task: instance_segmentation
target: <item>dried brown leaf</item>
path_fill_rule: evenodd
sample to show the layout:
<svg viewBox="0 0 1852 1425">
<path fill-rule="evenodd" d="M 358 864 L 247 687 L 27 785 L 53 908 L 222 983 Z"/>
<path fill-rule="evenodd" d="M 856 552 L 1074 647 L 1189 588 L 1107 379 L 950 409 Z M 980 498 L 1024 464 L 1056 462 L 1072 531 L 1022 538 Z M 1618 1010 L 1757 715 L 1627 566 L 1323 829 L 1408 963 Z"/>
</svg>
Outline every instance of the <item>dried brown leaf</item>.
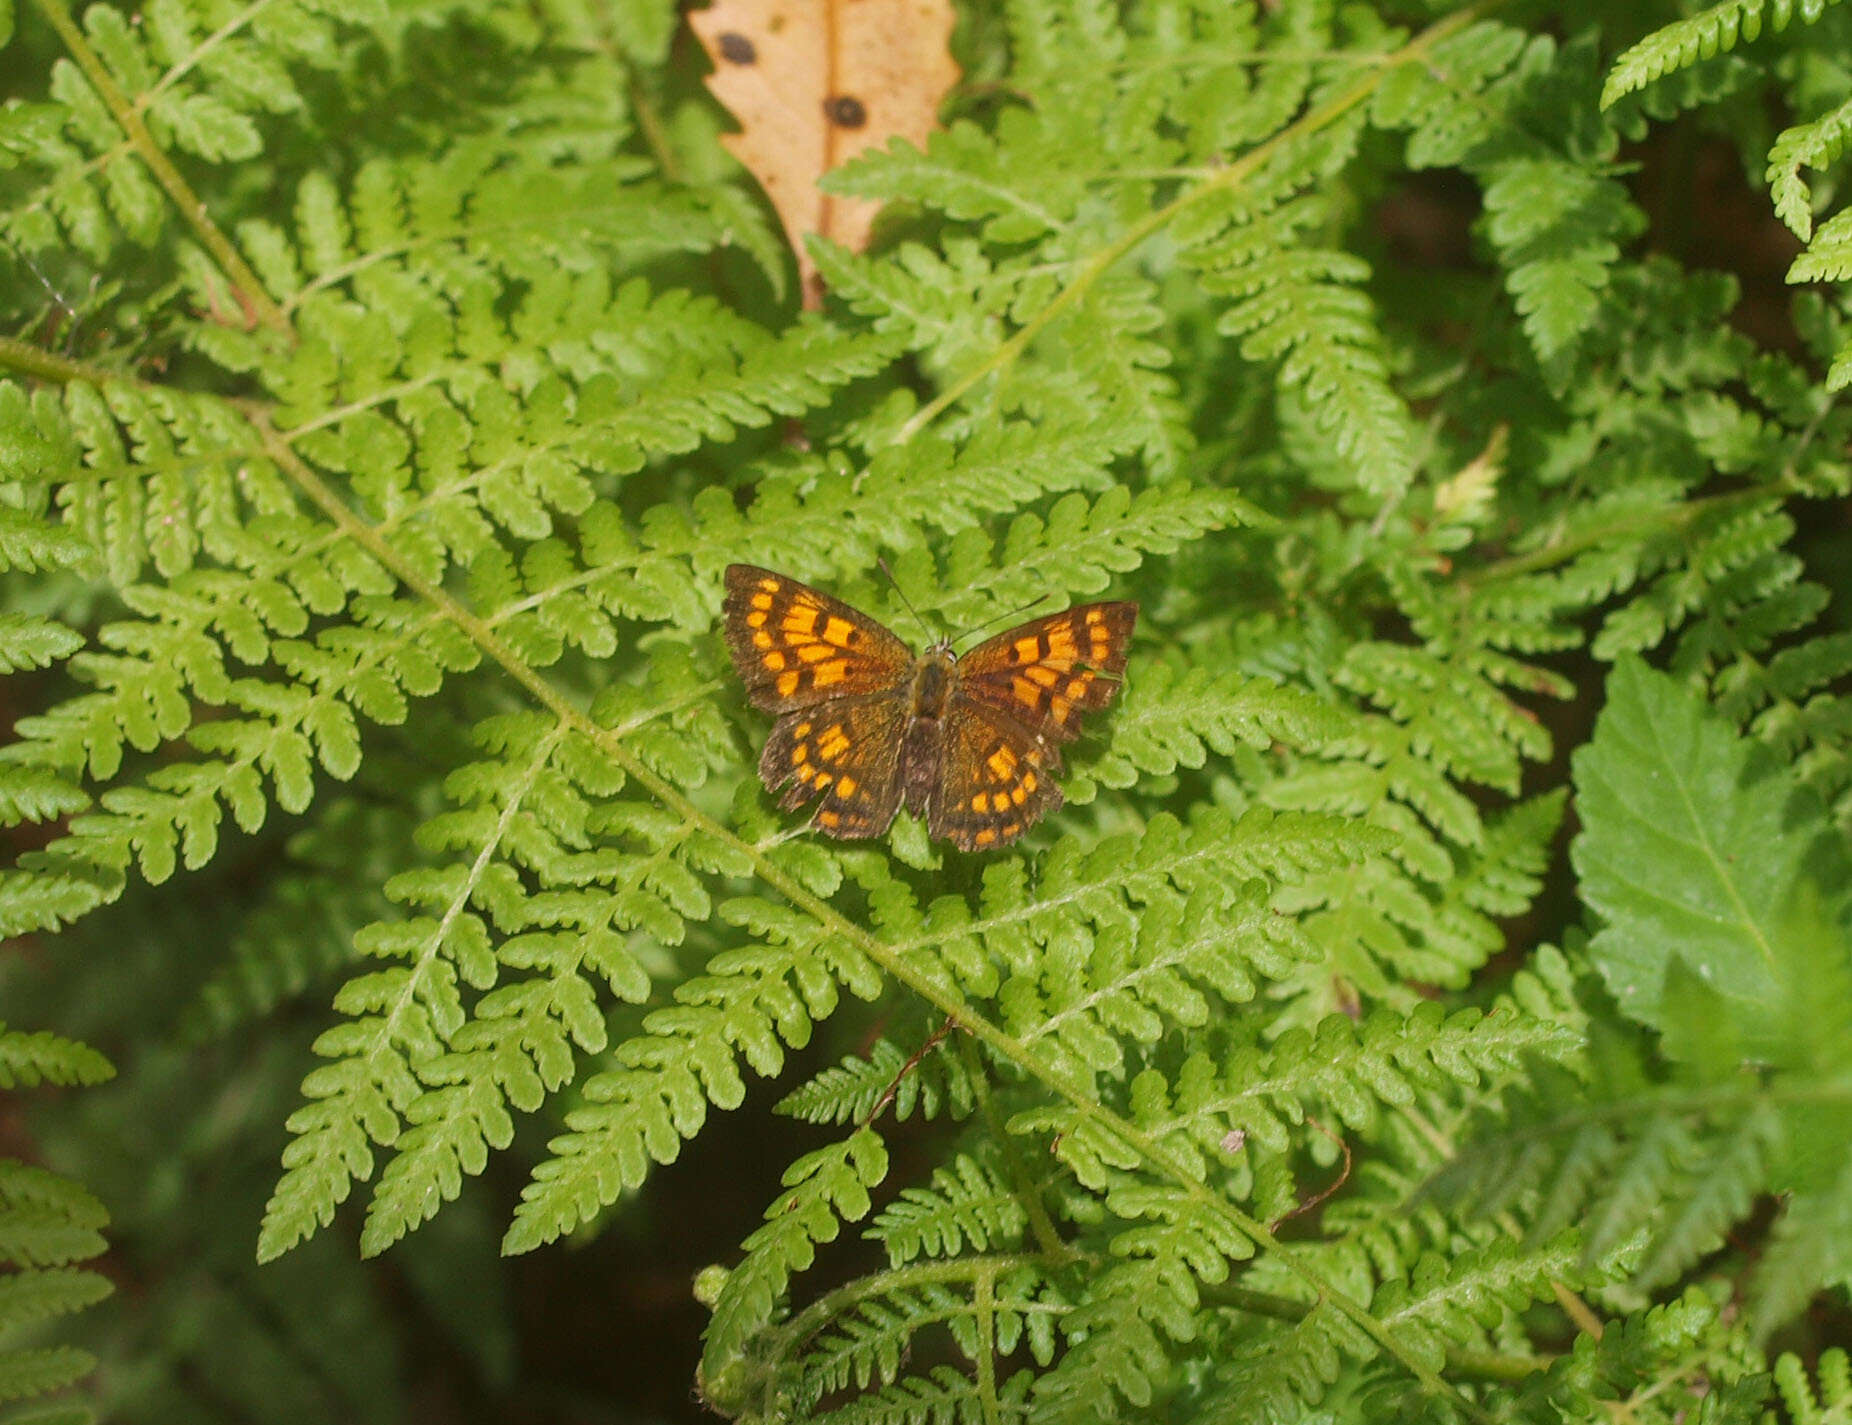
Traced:
<svg viewBox="0 0 1852 1425">
<path fill-rule="evenodd" d="M 721 0 L 688 18 L 715 66 L 708 87 L 739 121 L 741 130 L 722 141 L 766 190 L 797 255 L 806 307 L 821 304 L 821 279 L 805 250 L 804 236 L 816 232 L 854 251 L 866 248 L 879 202 L 822 193 L 817 180 L 833 167 L 898 135 L 921 147 L 936 123 L 937 106 L 960 74 L 947 48 L 954 17 L 950 0 Z"/>
</svg>

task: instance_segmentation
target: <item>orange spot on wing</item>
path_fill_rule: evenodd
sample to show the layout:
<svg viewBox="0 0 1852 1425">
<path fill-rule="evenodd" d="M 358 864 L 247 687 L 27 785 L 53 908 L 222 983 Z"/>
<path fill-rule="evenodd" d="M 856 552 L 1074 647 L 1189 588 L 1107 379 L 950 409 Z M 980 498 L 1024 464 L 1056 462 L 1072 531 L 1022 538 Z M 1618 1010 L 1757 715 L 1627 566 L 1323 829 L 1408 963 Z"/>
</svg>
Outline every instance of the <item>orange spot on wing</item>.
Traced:
<svg viewBox="0 0 1852 1425">
<path fill-rule="evenodd" d="M 1015 640 L 1012 648 L 1019 663 L 1033 663 L 1040 655 L 1040 639 L 1033 635 Z"/>
<path fill-rule="evenodd" d="M 768 670 L 774 672 L 780 672 L 785 669 L 786 661 L 784 653 L 774 650 L 764 654 L 762 661 L 763 666 Z"/>
<path fill-rule="evenodd" d="M 780 674 L 776 683 L 776 690 L 779 696 L 788 697 L 793 695 L 797 690 L 801 681 L 801 674 L 796 670 L 790 670 Z"/>
<path fill-rule="evenodd" d="M 985 828 L 978 831 L 974 838 L 974 844 L 978 847 L 987 847 L 996 841 L 997 833 L 992 828 Z"/>
<path fill-rule="evenodd" d="M 815 663 L 833 656 L 831 648 L 826 644 L 819 642 L 811 642 L 798 645 L 795 650 L 799 658 L 806 663 Z"/>
<path fill-rule="evenodd" d="M 1052 687 L 1059 677 L 1056 670 L 1046 665 L 1038 664 L 1025 669 L 1023 676 L 1043 687 Z"/>
<path fill-rule="evenodd" d="M 1025 794 L 1033 793 L 1038 783 L 1037 775 L 1032 771 L 1025 771 L 1022 779 L 1021 786 Z"/>
<path fill-rule="evenodd" d="M 852 642 L 855 630 L 850 622 L 837 616 L 830 616 L 826 621 L 822 636 L 825 641 L 838 647 L 846 647 Z"/>
<path fill-rule="evenodd" d="M 782 586 L 781 581 L 770 577 L 758 580 L 758 587 L 767 594 L 776 593 Z M 769 607 L 769 599 L 768 602 L 760 607 Z M 757 595 L 754 602 L 757 604 Z"/>
<path fill-rule="evenodd" d="M 986 758 L 986 765 L 999 780 L 1009 778 L 1017 762 L 1015 754 L 1006 747 L 999 747 Z"/>
<path fill-rule="evenodd" d="M 746 616 L 746 622 L 749 627 L 755 629 L 762 629 L 767 621 L 768 615 L 765 610 L 756 608 Z"/>
<path fill-rule="evenodd" d="M 830 662 L 820 663 L 813 666 L 814 685 L 820 688 L 830 686 L 843 681 L 847 673 L 847 665 L 845 661 L 838 659 Z"/>
<path fill-rule="evenodd" d="M 854 778 L 845 774 L 839 778 L 836 788 L 836 793 L 838 797 L 846 799 L 852 796 L 859 785 Z"/>
<path fill-rule="evenodd" d="M 762 630 L 754 633 L 753 640 L 755 647 L 762 649 L 769 649 L 773 647 L 775 640 L 771 634 Z"/>
<path fill-rule="evenodd" d="M 987 794 L 980 793 L 971 798 L 970 809 L 979 813 L 987 813 L 989 809 L 989 799 Z"/>
<path fill-rule="evenodd" d="M 817 819 L 824 827 L 833 829 L 840 824 L 841 818 L 839 813 L 829 810 L 820 810 L 817 814 Z"/>
<path fill-rule="evenodd" d="M 754 610 L 762 613 L 770 610 L 773 604 L 773 599 L 770 593 L 758 593 L 751 598 L 751 605 Z"/>
</svg>

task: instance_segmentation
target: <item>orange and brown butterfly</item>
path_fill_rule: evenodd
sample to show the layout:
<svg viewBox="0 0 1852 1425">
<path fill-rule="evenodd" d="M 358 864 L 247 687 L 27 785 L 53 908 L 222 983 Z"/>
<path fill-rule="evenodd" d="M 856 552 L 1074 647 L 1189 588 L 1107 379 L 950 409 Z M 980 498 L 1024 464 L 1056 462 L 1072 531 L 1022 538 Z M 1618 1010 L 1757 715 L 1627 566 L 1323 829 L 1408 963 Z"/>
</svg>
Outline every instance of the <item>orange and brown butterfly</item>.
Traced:
<svg viewBox="0 0 1852 1425">
<path fill-rule="evenodd" d="M 779 716 L 761 756 L 760 776 L 788 810 L 818 799 L 815 822 L 826 834 L 846 838 L 874 837 L 888 829 L 902 803 L 925 820 L 931 834 L 966 850 L 990 850 L 1010 843 L 1063 799 L 1053 777 L 1061 766 L 1060 745 L 1078 735 L 1081 714 L 1107 705 L 1121 681 L 1138 605 L 1128 602 L 1091 603 L 1031 621 L 955 656 L 948 638 L 917 654 L 875 619 L 826 594 L 764 568 L 734 564 L 725 573 L 724 627 L 731 655 L 753 704 Z"/>
</svg>

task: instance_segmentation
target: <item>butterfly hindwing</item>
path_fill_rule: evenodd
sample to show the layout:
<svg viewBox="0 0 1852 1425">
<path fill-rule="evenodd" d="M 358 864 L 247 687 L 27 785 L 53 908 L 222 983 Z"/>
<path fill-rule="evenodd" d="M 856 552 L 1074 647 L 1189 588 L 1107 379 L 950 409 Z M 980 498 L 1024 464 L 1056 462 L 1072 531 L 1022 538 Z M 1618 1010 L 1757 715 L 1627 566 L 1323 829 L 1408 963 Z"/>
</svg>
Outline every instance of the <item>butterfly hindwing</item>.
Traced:
<svg viewBox="0 0 1852 1425">
<path fill-rule="evenodd" d="M 932 802 L 928 828 L 934 837 L 949 840 L 963 850 L 991 850 L 1011 843 L 1039 818 L 1062 805 L 1062 795 L 1053 775 L 1060 758 L 1056 745 L 1037 739 L 1016 722 L 968 699 L 954 697 L 946 725 L 937 787 Z"/>
<path fill-rule="evenodd" d="M 907 646 L 879 623 L 845 603 L 787 577 L 755 566 L 735 564 L 727 567 L 724 627 L 731 657 L 754 705 L 781 714 L 833 699 L 901 689 L 915 659 Z"/>
<path fill-rule="evenodd" d="M 1120 683 L 1138 610 L 1136 603 L 1112 602 L 1078 606 L 1031 622 L 987 640 L 958 661 L 960 691 L 973 701 L 992 707 L 1032 733 L 1057 743 L 1077 737 L 1082 713 L 1106 706 Z"/>
<path fill-rule="evenodd" d="M 899 805 L 902 787 L 900 761 L 907 709 L 901 694 L 834 699 L 785 715 L 776 724 L 762 754 L 760 768 L 763 783 L 774 792 L 788 782 L 780 802 L 788 810 L 820 798 L 814 820 L 828 834 L 846 839 L 880 835 L 891 823 Z"/>
</svg>

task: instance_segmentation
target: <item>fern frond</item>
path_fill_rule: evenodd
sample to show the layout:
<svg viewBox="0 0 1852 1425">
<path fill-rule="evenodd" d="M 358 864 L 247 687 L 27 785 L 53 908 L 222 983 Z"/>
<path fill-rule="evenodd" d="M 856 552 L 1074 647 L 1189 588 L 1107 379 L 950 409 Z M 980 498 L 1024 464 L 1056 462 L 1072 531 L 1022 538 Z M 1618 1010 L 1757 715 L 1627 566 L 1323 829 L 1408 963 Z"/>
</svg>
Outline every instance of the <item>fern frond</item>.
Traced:
<svg viewBox="0 0 1852 1425">
<path fill-rule="evenodd" d="M 85 1045 L 45 1031 L 30 1033 L 8 1029 L 0 1023 L 0 1089 L 10 1090 L 47 1083 L 66 1085 L 101 1083 L 113 1077 L 114 1069 L 103 1055 Z"/>
<path fill-rule="evenodd" d="M 318 1041 L 317 1051 L 334 1061 L 304 1082 L 310 1101 L 291 1121 L 298 1138 L 266 1218 L 262 1251 L 275 1256 L 332 1213 L 356 1177 L 371 1176 L 371 1143 L 396 1148 L 369 1207 L 365 1243 L 377 1251 L 420 1223 L 513 1134 L 509 1108 L 531 1111 L 576 1075 L 576 1054 L 601 1052 L 607 1037 L 594 982 L 621 1000 L 644 1000 L 650 984 L 626 937 L 641 926 L 661 940 L 680 940 L 683 917 L 706 917 L 712 901 L 685 861 L 708 864 L 697 829 L 614 799 L 624 780 L 583 737 L 534 714 L 492 718 L 476 730 L 491 759 L 453 772 L 447 787 L 458 807 L 426 824 L 419 840 L 451 863 L 394 877 L 386 894 L 423 915 L 367 927 L 356 940 L 367 954 L 405 964 L 363 975 L 344 987 L 335 1004 L 353 1018 Z M 695 707 L 678 712 L 659 769 L 692 786 L 703 781 L 727 741 L 711 710 Z M 666 658 L 651 693 L 672 707 L 680 667 Z M 636 745 L 649 761 L 653 740 L 644 717 L 631 726 Z M 631 709 L 614 696 L 597 713 L 615 722 Z M 530 892 L 526 879 L 554 889 Z"/>
<path fill-rule="evenodd" d="M 41 1324 L 101 1302 L 115 1287 L 105 1275 L 71 1265 L 101 1255 L 107 1249 L 101 1231 L 109 1216 L 93 1193 L 64 1177 L 11 1159 L 0 1159 L 0 1262 L 12 1269 L 0 1272 L 0 1332 L 10 1339 L 0 1350 L 0 1402 L 14 1402 L 64 1389 L 88 1374 L 97 1364 L 93 1353 L 75 1346 L 30 1344 Z M 40 1083 L 97 1083 L 114 1075 L 113 1067 L 95 1050 L 48 1033 L 28 1033 L 0 1028 L 0 1087 L 36 1086 Z M 53 1405 L 77 1425 L 88 1425 L 92 1413 L 78 1400 L 66 1400 Z"/>
<path fill-rule="evenodd" d="M 1841 1425 L 1852 1420 L 1852 1376 L 1846 1351 L 1835 1347 L 1822 1352 L 1815 1367 L 1819 1388 L 1816 1393 L 1801 1358 L 1786 1351 L 1774 1362 L 1774 1380 L 1790 1419 L 1797 1425 Z"/>
<path fill-rule="evenodd" d="M 1300 1319 L 1287 1325 L 1257 1325 L 1217 1367 L 1214 1384 L 1207 1393 L 1201 1418 L 1223 1425 L 1254 1421 L 1258 1425 L 1286 1425 L 1303 1418 L 1307 1407 L 1321 1404 L 1349 1361 L 1368 1358 L 1372 1345 L 1347 1318 L 1323 1302 L 1312 1304 Z"/>
<path fill-rule="evenodd" d="M 1804 167 L 1824 169 L 1834 162 L 1852 139 L 1852 103 L 1843 104 L 1816 119 L 1784 129 L 1769 150 L 1765 177 L 1777 215 L 1804 244 L 1814 236 L 1812 194 L 1800 171 Z"/>
<path fill-rule="evenodd" d="M 1352 730 L 1348 718 L 1332 704 L 1305 691 L 1236 672 L 1217 672 L 1172 661 L 1136 662 L 1128 674 L 1125 704 L 1114 714 L 1111 746 L 1085 768 L 1103 786 L 1131 786 L 1140 774 L 1165 775 L 1182 767 L 1203 768 L 1211 752 L 1224 759 L 1241 747 L 1266 748 L 1278 741 L 1305 748 L 1338 744 Z"/>
<path fill-rule="evenodd" d="M 817 1246 L 835 1239 L 843 1222 L 859 1220 L 872 1208 L 868 1192 L 885 1178 L 889 1162 L 882 1139 L 865 1127 L 841 1143 L 800 1157 L 787 1171 L 783 1180 L 787 1190 L 767 1209 L 766 1224 L 745 1239 L 745 1260 L 727 1273 L 716 1298 L 704 1346 L 702 1368 L 704 1387 L 712 1399 L 726 1403 L 741 1386 L 742 1353 L 750 1337 L 770 1320 L 791 1275 L 810 1266 Z"/>
<path fill-rule="evenodd" d="M 1292 1148 L 1293 1130 L 1313 1107 L 1351 1129 L 1369 1132 L 1383 1104 L 1414 1103 L 1420 1095 L 1451 1084 L 1468 1087 L 1514 1075 L 1537 1062 L 1558 1059 L 1579 1046 L 1578 1038 L 1557 1025 L 1502 1009 L 1484 1017 L 1462 1009 L 1449 1018 L 1435 1005 L 1423 1003 L 1407 1021 L 1383 1012 L 1357 1026 L 1341 1015 L 1321 1020 L 1315 1036 L 1295 1027 L 1266 1049 L 1245 1047 L 1228 1052 L 1219 1064 L 1204 1054 L 1192 1055 L 1169 1086 L 1155 1070 L 1146 1070 L 1131 1089 L 1141 1125 L 1161 1136 L 1172 1150 L 1189 1154 L 1198 1172 L 1248 1150 L 1280 1155 Z"/>
<path fill-rule="evenodd" d="M 1005 1249 L 1019 1240 L 1028 1223 L 1022 1205 L 1011 1187 L 969 1155 L 958 1154 L 948 1166 L 935 1169 L 928 1187 L 907 1188 L 876 1216 L 868 1234 L 884 1244 L 891 1264 L 900 1265 L 922 1256 L 955 1256 L 964 1250 L 967 1241 L 974 1252 Z"/>
<path fill-rule="evenodd" d="M 935 1119 L 943 1113 L 955 1118 L 967 1117 L 974 1109 L 974 1088 L 958 1057 L 940 1042 L 915 1061 L 889 1037 L 882 1037 L 863 1055 L 852 1055 L 818 1073 L 780 1100 L 776 1111 L 816 1124 L 839 1124 L 869 1120 L 885 1098 L 897 1121 L 905 1121 L 916 1112 L 924 1119 Z"/>
<path fill-rule="evenodd" d="M 1289 224 L 1257 226 L 1254 243 L 1210 250 L 1197 259 L 1213 265 L 1203 278 L 1205 290 L 1235 299 L 1219 320 L 1218 331 L 1240 339 L 1244 359 L 1277 364 L 1281 393 L 1309 411 L 1318 430 L 1330 439 L 1360 488 L 1380 495 L 1405 487 L 1413 477 L 1414 441 L 1407 405 L 1393 387 L 1382 336 L 1360 284 L 1369 276 L 1368 266 L 1350 254 L 1287 243 L 1317 215 L 1308 207 Z"/>
<path fill-rule="evenodd" d="M 1552 1284 L 1577 1265 L 1578 1243 L 1565 1236 L 1530 1248 L 1506 1241 L 1456 1254 L 1451 1260 L 1433 1254 L 1416 1263 L 1407 1281 L 1386 1282 L 1371 1305 L 1386 1322 L 1395 1324 L 1398 1335 L 1438 1368 L 1449 1345 L 1484 1343 L 1490 1329 L 1539 1300 L 1551 1298 Z"/>
<path fill-rule="evenodd" d="M 1669 24 L 1636 42 L 1614 63 L 1601 93 L 1601 106 L 1607 108 L 1624 96 L 1670 74 L 1760 37 L 1765 21 L 1778 33 L 1798 16 L 1805 24 L 1815 22 L 1833 0 L 1724 0 L 1699 14 Z"/>
<path fill-rule="evenodd" d="M 1143 1410 L 1151 1407 L 1170 1368 L 1170 1342 L 1180 1342 L 1193 1336 L 1194 1286 L 1186 1274 L 1167 1269 L 1164 1262 L 1143 1258 L 1113 1264 L 1096 1275 L 1087 1301 L 1067 1312 L 1060 1325 L 1068 1348 L 1051 1369 L 1034 1381 L 1035 1418 L 1058 1424 L 1120 1419 L 1126 1409 Z"/>
<path fill-rule="evenodd" d="M 985 1425 L 992 1420 L 1030 1419 L 1034 1413 L 1028 1395 L 1032 1374 L 1021 1370 L 997 1387 L 994 1398 L 981 1394 L 975 1380 L 943 1364 L 922 1375 L 908 1376 L 815 1418 L 830 1425 Z"/>
<path fill-rule="evenodd" d="M 720 1108 L 736 1107 L 745 1095 L 737 1060 L 743 1056 L 760 1074 L 775 1074 L 784 1062 L 785 1047 L 807 1043 L 813 1022 L 833 1012 L 841 985 L 871 999 L 879 981 L 860 952 L 783 909 L 757 898 L 741 898 L 721 905 L 722 918 L 756 936 L 759 943 L 715 957 L 704 974 L 677 988 L 677 1005 L 646 1016 L 643 1032 L 612 1050 L 609 1066 L 585 1082 L 584 1105 L 567 1115 L 568 1133 L 549 1144 L 553 1156 L 537 1166 L 504 1244 L 508 1251 L 527 1251 L 571 1229 L 644 1179 L 650 1161 L 673 1161 L 683 1140 L 700 1130 L 710 1101 Z"/>
</svg>

